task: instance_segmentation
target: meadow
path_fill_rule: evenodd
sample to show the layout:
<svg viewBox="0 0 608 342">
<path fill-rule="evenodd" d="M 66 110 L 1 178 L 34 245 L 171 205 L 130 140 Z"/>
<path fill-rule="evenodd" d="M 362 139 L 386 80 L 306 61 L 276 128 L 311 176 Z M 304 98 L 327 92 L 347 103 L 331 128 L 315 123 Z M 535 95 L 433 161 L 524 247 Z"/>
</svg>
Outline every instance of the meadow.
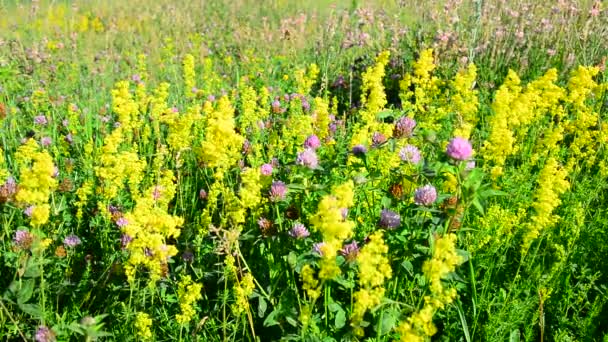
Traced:
<svg viewBox="0 0 608 342">
<path fill-rule="evenodd" d="M 273 0 L 193 1 L 147 0 L 118 1 L 0 0 L 0 341 L 509 341 L 608 341 L 608 61 L 608 7 L 605 1 L 569 0 L 428 0 L 313 1 Z"/>
</svg>

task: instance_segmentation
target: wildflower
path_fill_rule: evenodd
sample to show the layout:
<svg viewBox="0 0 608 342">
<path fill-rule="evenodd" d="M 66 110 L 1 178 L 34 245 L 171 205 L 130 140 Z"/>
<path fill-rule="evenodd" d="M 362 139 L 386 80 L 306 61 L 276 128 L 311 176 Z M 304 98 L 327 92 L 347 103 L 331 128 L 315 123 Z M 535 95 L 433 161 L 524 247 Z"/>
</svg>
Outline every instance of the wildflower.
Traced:
<svg viewBox="0 0 608 342">
<path fill-rule="evenodd" d="M 52 143 L 52 139 L 49 137 L 44 137 L 42 138 L 41 138 L 40 142 L 43 147 L 47 147 L 51 145 Z"/>
<path fill-rule="evenodd" d="M 64 139 L 66 143 L 72 144 L 73 142 L 73 135 L 70 133 L 66 135 Z"/>
<path fill-rule="evenodd" d="M 34 122 L 36 125 L 40 125 L 43 126 L 48 124 L 48 121 L 45 115 L 39 115 L 34 118 Z"/>
<path fill-rule="evenodd" d="M 314 252 L 318 255 L 322 257 L 323 256 L 324 256 L 323 250 L 326 245 L 324 242 L 318 242 L 313 245 L 313 252 Z"/>
<path fill-rule="evenodd" d="M 139 336 L 145 340 L 150 340 L 152 337 L 152 333 L 150 328 L 152 324 L 152 320 L 148 314 L 141 312 L 137 312 L 135 320 L 135 327 L 137 331 L 138 336 Z"/>
<path fill-rule="evenodd" d="M 14 235 L 13 242 L 19 247 L 23 249 L 29 249 L 33 241 L 33 237 L 31 233 L 29 231 L 25 230 L 17 230 Z"/>
<path fill-rule="evenodd" d="M 344 245 L 342 249 L 340 250 L 340 254 L 345 257 L 347 261 L 352 262 L 356 259 L 360 249 L 358 245 L 357 241 L 352 241 L 351 243 Z"/>
<path fill-rule="evenodd" d="M 122 249 L 126 249 L 128 245 L 132 240 L 132 237 L 127 234 L 122 234 L 121 239 L 121 243 Z"/>
<path fill-rule="evenodd" d="M 420 150 L 415 146 L 411 145 L 407 145 L 401 149 L 399 153 L 399 155 L 402 161 L 410 163 L 416 165 L 420 163 L 421 159 L 421 155 Z"/>
<path fill-rule="evenodd" d="M 430 206 L 436 201 L 437 197 L 437 192 L 435 187 L 429 184 L 415 190 L 414 200 L 417 205 Z"/>
<path fill-rule="evenodd" d="M 276 181 L 272 183 L 270 191 L 270 197 L 271 201 L 276 202 L 284 200 L 286 196 L 287 190 L 287 188 L 284 182 L 280 181 Z"/>
<path fill-rule="evenodd" d="M 401 117 L 396 121 L 393 132 L 393 135 L 397 138 L 412 137 L 413 131 L 416 126 L 416 121 L 409 117 Z"/>
<path fill-rule="evenodd" d="M 315 134 L 308 136 L 304 143 L 304 147 L 308 149 L 312 149 L 314 150 L 321 146 L 321 143 L 319 139 Z"/>
<path fill-rule="evenodd" d="M 299 239 L 305 238 L 309 236 L 311 234 L 310 233 L 307 228 L 303 224 L 298 222 L 294 224 L 293 228 L 289 231 L 289 235 L 294 238 Z"/>
<path fill-rule="evenodd" d="M 352 153 L 356 156 L 362 156 L 366 154 L 367 152 L 367 148 L 363 145 L 357 145 L 352 148 Z"/>
<path fill-rule="evenodd" d="M 181 312 L 181 313 L 176 315 L 176 321 L 180 324 L 184 325 L 190 322 L 196 313 L 194 306 L 196 301 L 202 298 L 201 292 L 202 288 L 202 284 L 195 283 L 192 281 L 190 276 L 184 276 L 180 282 L 178 286 L 178 300 Z"/>
<path fill-rule="evenodd" d="M 0 186 L 0 198 L 6 199 L 7 200 L 15 195 L 17 191 L 17 185 L 14 178 L 10 176 L 9 176 L 4 183 L 4 184 Z M 0 202 L 4 202 L 1 199 Z"/>
<path fill-rule="evenodd" d="M 239 314 L 249 307 L 249 297 L 253 292 L 255 288 L 253 276 L 249 272 L 243 276 L 241 280 L 236 283 L 234 287 L 235 297 L 235 302 L 233 306 L 233 310 L 235 314 Z"/>
<path fill-rule="evenodd" d="M 374 132 L 373 136 L 372 137 L 372 146 L 377 147 L 387 141 L 387 139 L 385 135 L 379 132 Z"/>
<path fill-rule="evenodd" d="M 187 250 L 182 253 L 182 258 L 185 262 L 189 262 L 190 263 L 194 261 L 194 255 L 192 251 L 188 250 Z"/>
<path fill-rule="evenodd" d="M 346 220 L 348 216 L 349 210 L 348 212 L 348 208 L 341 208 L 340 211 L 342 219 L 342 220 Z"/>
<path fill-rule="evenodd" d="M 397 227 L 401 224 L 401 220 L 400 215 L 395 212 L 392 211 L 387 209 L 383 209 L 381 212 L 380 219 L 380 225 L 383 227 L 393 229 Z"/>
<path fill-rule="evenodd" d="M 454 137 L 449 143 L 446 149 L 446 154 L 453 159 L 462 161 L 467 160 L 472 156 L 473 150 L 470 142 L 466 139 L 459 137 Z"/>
<path fill-rule="evenodd" d="M 273 170 L 273 166 L 271 164 L 265 163 L 267 164 L 263 164 L 260 168 L 260 173 L 264 176 L 268 176 L 272 175 Z"/>
<path fill-rule="evenodd" d="M 35 337 L 36 342 L 52 342 L 56 341 L 55 334 L 51 329 L 45 326 L 39 326 L 39 327 L 36 332 Z"/>
<path fill-rule="evenodd" d="M 128 224 L 128 220 L 126 218 L 122 217 L 121 217 L 116 220 L 116 222 L 117 226 L 121 228 L 126 226 Z"/>
<path fill-rule="evenodd" d="M 199 192 L 199 198 L 202 200 L 206 199 L 208 194 L 207 193 L 204 189 L 200 189 Z"/>
<path fill-rule="evenodd" d="M 34 206 L 28 206 L 23 212 L 26 216 L 31 217 L 34 209 L 36 207 Z"/>
<path fill-rule="evenodd" d="M 73 234 L 71 234 L 64 239 L 64 244 L 68 247 L 74 247 L 81 244 L 81 239 L 77 236 Z"/>
<path fill-rule="evenodd" d="M 317 168 L 318 164 L 318 158 L 316 152 L 312 149 L 305 149 L 305 150 L 299 153 L 297 157 L 296 164 L 301 165 L 302 165 L 309 168 L 309 169 L 313 169 Z"/>
<path fill-rule="evenodd" d="M 263 217 L 261 217 L 257 222 L 260 229 L 264 232 L 268 230 L 272 227 L 272 222 L 269 220 Z"/>
<path fill-rule="evenodd" d="M 467 171 L 470 171 L 474 169 L 476 166 L 476 165 L 475 161 L 468 161 L 465 167 L 466 172 Z"/>
<path fill-rule="evenodd" d="M 276 100 L 274 101 L 273 101 L 271 105 L 273 113 L 280 113 L 281 111 L 281 105 L 280 101 Z"/>
</svg>

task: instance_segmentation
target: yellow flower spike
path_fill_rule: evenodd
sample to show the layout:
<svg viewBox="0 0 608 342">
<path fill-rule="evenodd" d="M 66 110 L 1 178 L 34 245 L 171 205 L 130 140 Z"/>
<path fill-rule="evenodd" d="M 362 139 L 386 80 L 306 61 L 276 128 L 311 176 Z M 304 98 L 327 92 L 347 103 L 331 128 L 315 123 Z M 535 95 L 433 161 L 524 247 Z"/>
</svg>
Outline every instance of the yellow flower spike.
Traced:
<svg viewBox="0 0 608 342">
<path fill-rule="evenodd" d="M 192 281 L 190 276 L 184 276 L 179 283 L 177 292 L 178 296 L 178 300 L 180 308 L 181 313 L 176 315 L 176 320 L 179 324 L 183 325 L 187 325 L 192 319 L 196 313 L 194 306 L 196 302 L 202 298 L 202 285 Z"/>
<path fill-rule="evenodd" d="M 148 340 L 152 338 L 152 332 L 150 328 L 152 324 L 152 320 L 148 314 L 142 312 L 138 312 L 135 319 L 135 323 L 134 323 L 138 336 L 145 340 Z"/>
<path fill-rule="evenodd" d="M 184 88 L 184 92 L 188 98 L 192 98 L 196 96 L 195 90 L 196 86 L 195 79 L 195 59 L 191 54 L 187 54 L 184 58 L 183 63 L 183 70 Z"/>
</svg>

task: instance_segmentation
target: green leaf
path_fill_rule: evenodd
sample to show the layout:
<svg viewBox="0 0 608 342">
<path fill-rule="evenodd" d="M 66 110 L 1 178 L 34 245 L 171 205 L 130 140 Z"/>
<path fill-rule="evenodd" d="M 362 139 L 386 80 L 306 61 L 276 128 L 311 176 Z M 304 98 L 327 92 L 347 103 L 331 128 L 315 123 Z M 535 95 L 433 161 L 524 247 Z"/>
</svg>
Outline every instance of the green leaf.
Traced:
<svg viewBox="0 0 608 342">
<path fill-rule="evenodd" d="M 264 317 L 265 313 L 267 309 L 267 303 L 260 295 L 259 299 L 258 310 L 258 315 L 260 318 Z"/>
<path fill-rule="evenodd" d="M 22 304 L 18 303 L 19 308 L 24 312 L 34 317 L 35 318 L 40 318 L 42 317 L 42 313 L 38 304 Z"/>
<path fill-rule="evenodd" d="M 483 215 L 484 213 L 484 209 L 479 200 L 479 198 L 475 197 L 472 202 L 473 206 Z"/>
<path fill-rule="evenodd" d="M 17 294 L 17 299 L 18 303 L 23 304 L 25 304 L 32 296 L 35 285 L 35 279 L 28 279 L 21 282 L 21 286 Z"/>
<path fill-rule="evenodd" d="M 334 323 L 336 328 L 339 329 L 340 329 L 345 326 L 346 320 L 346 315 L 344 310 L 339 310 L 336 315 L 335 318 Z"/>
<path fill-rule="evenodd" d="M 379 120 L 382 120 L 390 117 L 391 118 L 395 117 L 393 111 L 389 110 L 385 110 L 376 114 L 376 118 Z"/>
<path fill-rule="evenodd" d="M 275 308 L 266 318 L 263 323 L 264 327 L 268 327 L 276 325 L 280 324 L 279 323 L 276 319 L 276 317 L 280 312 L 279 308 Z"/>
<path fill-rule="evenodd" d="M 509 338 L 509 342 L 519 342 L 521 337 L 521 334 L 519 330 L 517 329 L 512 331 L 511 332 Z"/>
<path fill-rule="evenodd" d="M 40 265 L 39 263 L 33 262 L 30 260 L 27 264 L 24 272 L 23 275 L 24 278 L 36 278 L 40 276 L 41 276 Z"/>
<path fill-rule="evenodd" d="M 297 322 L 293 317 L 289 316 L 287 316 L 286 319 L 287 322 L 294 327 L 297 327 L 298 323 Z"/>
</svg>

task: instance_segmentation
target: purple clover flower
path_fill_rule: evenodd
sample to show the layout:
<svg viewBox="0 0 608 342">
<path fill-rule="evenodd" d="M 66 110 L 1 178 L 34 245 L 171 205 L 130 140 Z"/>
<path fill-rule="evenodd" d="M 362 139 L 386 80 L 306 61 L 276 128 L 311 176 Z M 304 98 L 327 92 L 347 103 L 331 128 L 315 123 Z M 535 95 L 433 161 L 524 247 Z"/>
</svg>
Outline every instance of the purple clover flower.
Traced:
<svg viewBox="0 0 608 342">
<path fill-rule="evenodd" d="M 81 244 L 82 243 L 80 238 L 77 236 L 73 234 L 71 234 L 66 237 L 63 242 L 68 247 L 74 247 Z"/>
<path fill-rule="evenodd" d="M 314 169 L 318 167 L 318 158 L 316 152 L 312 149 L 305 149 L 305 150 L 299 153 L 296 160 L 296 164 L 305 166 L 306 167 L 310 169 Z"/>
<path fill-rule="evenodd" d="M 429 206 L 433 204 L 437 199 L 437 192 L 435 187 L 429 184 L 415 190 L 414 200 L 417 205 Z"/>
<path fill-rule="evenodd" d="M 351 262 L 355 261 L 356 258 L 359 253 L 360 248 L 359 247 L 357 241 L 352 241 L 351 243 L 344 245 L 340 252 L 341 255 L 344 256 L 347 261 Z"/>
<path fill-rule="evenodd" d="M 34 209 L 36 207 L 32 205 L 31 205 L 29 206 L 23 211 L 26 216 L 31 217 Z"/>
<path fill-rule="evenodd" d="M 38 342 L 52 342 L 56 341 L 55 334 L 51 329 L 45 326 L 39 326 L 35 334 L 35 341 Z"/>
<path fill-rule="evenodd" d="M 116 223 L 118 227 L 122 228 L 125 227 L 129 223 L 127 219 L 123 217 L 121 217 L 117 219 L 115 223 Z"/>
<path fill-rule="evenodd" d="M 360 144 L 355 146 L 352 149 L 352 153 L 356 156 L 362 156 L 366 154 L 367 152 L 367 148 L 363 145 Z"/>
<path fill-rule="evenodd" d="M 280 113 L 281 111 L 281 104 L 279 100 L 274 100 L 271 105 L 273 113 Z"/>
<path fill-rule="evenodd" d="M 307 137 L 307 138 L 304 143 L 304 147 L 306 148 L 315 150 L 321 146 L 321 142 L 319 138 L 315 135 L 314 134 Z"/>
<path fill-rule="evenodd" d="M 375 132 L 372 137 L 372 145 L 373 147 L 377 147 L 387 141 L 387 139 L 385 135 L 379 132 Z"/>
<path fill-rule="evenodd" d="M 39 115 L 34 118 L 34 123 L 37 125 L 41 125 L 43 126 L 48 124 L 48 121 L 45 115 Z"/>
<path fill-rule="evenodd" d="M 46 137 L 46 136 L 41 138 L 40 142 L 43 147 L 47 147 L 51 145 L 52 143 L 52 139 L 50 137 Z"/>
<path fill-rule="evenodd" d="M 26 230 L 17 230 L 14 235 L 13 242 L 20 247 L 25 248 L 27 248 L 31 243 L 33 238 L 30 232 Z"/>
<path fill-rule="evenodd" d="M 122 234 L 121 239 L 121 247 L 123 250 L 127 248 L 128 244 L 132 241 L 132 237 L 127 234 Z"/>
<path fill-rule="evenodd" d="M 199 198 L 202 200 L 206 199 L 208 195 L 206 191 L 204 190 L 206 189 L 200 189 L 199 192 Z"/>
<path fill-rule="evenodd" d="M 387 209 L 383 209 L 381 212 L 380 217 L 380 225 L 385 228 L 393 229 L 398 227 L 401 223 L 401 220 L 400 215 L 393 211 Z"/>
<path fill-rule="evenodd" d="M 298 239 L 302 239 L 307 237 L 311 234 L 310 233 L 304 224 L 298 222 L 294 224 L 293 228 L 289 231 L 289 235 L 294 238 Z"/>
<path fill-rule="evenodd" d="M 286 196 L 287 192 L 287 188 L 284 182 L 280 181 L 274 181 L 272 184 L 269 192 L 270 198 L 272 202 L 276 202 L 284 200 Z"/>
<path fill-rule="evenodd" d="M 473 151 L 471 143 L 466 139 L 460 137 L 456 137 L 451 140 L 447 146 L 446 150 L 446 154 L 450 157 L 456 160 L 461 161 L 467 160 L 471 158 Z"/>
<path fill-rule="evenodd" d="M 267 164 L 263 164 L 260 168 L 260 171 L 263 176 L 271 176 L 273 171 L 273 167 L 271 164 L 265 163 Z"/>
<path fill-rule="evenodd" d="M 416 165 L 420 163 L 421 159 L 421 155 L 420 151 L 416 146 L 412 145 L 407 145 L 401 149 L 399 153 L 399 155 L 402 161 L 410 163 Z"/>
<path fill-rule="evenodd" d="M 322 257 L 323 255 L 323 246 L 325 246 L 325 242 L 318 242 L 313 245 L 313 252 L 314 252 L 318 255 Z"/>
<path fill-rule="evenodd" d="M 416 121 L 413 119 L 405 116 L 400 118 L 396 121 L 394 126 L 393 135 L 398 138 L 411 137 L 413 133 L 413 131 L 416 126 Z"/>
</svg>

